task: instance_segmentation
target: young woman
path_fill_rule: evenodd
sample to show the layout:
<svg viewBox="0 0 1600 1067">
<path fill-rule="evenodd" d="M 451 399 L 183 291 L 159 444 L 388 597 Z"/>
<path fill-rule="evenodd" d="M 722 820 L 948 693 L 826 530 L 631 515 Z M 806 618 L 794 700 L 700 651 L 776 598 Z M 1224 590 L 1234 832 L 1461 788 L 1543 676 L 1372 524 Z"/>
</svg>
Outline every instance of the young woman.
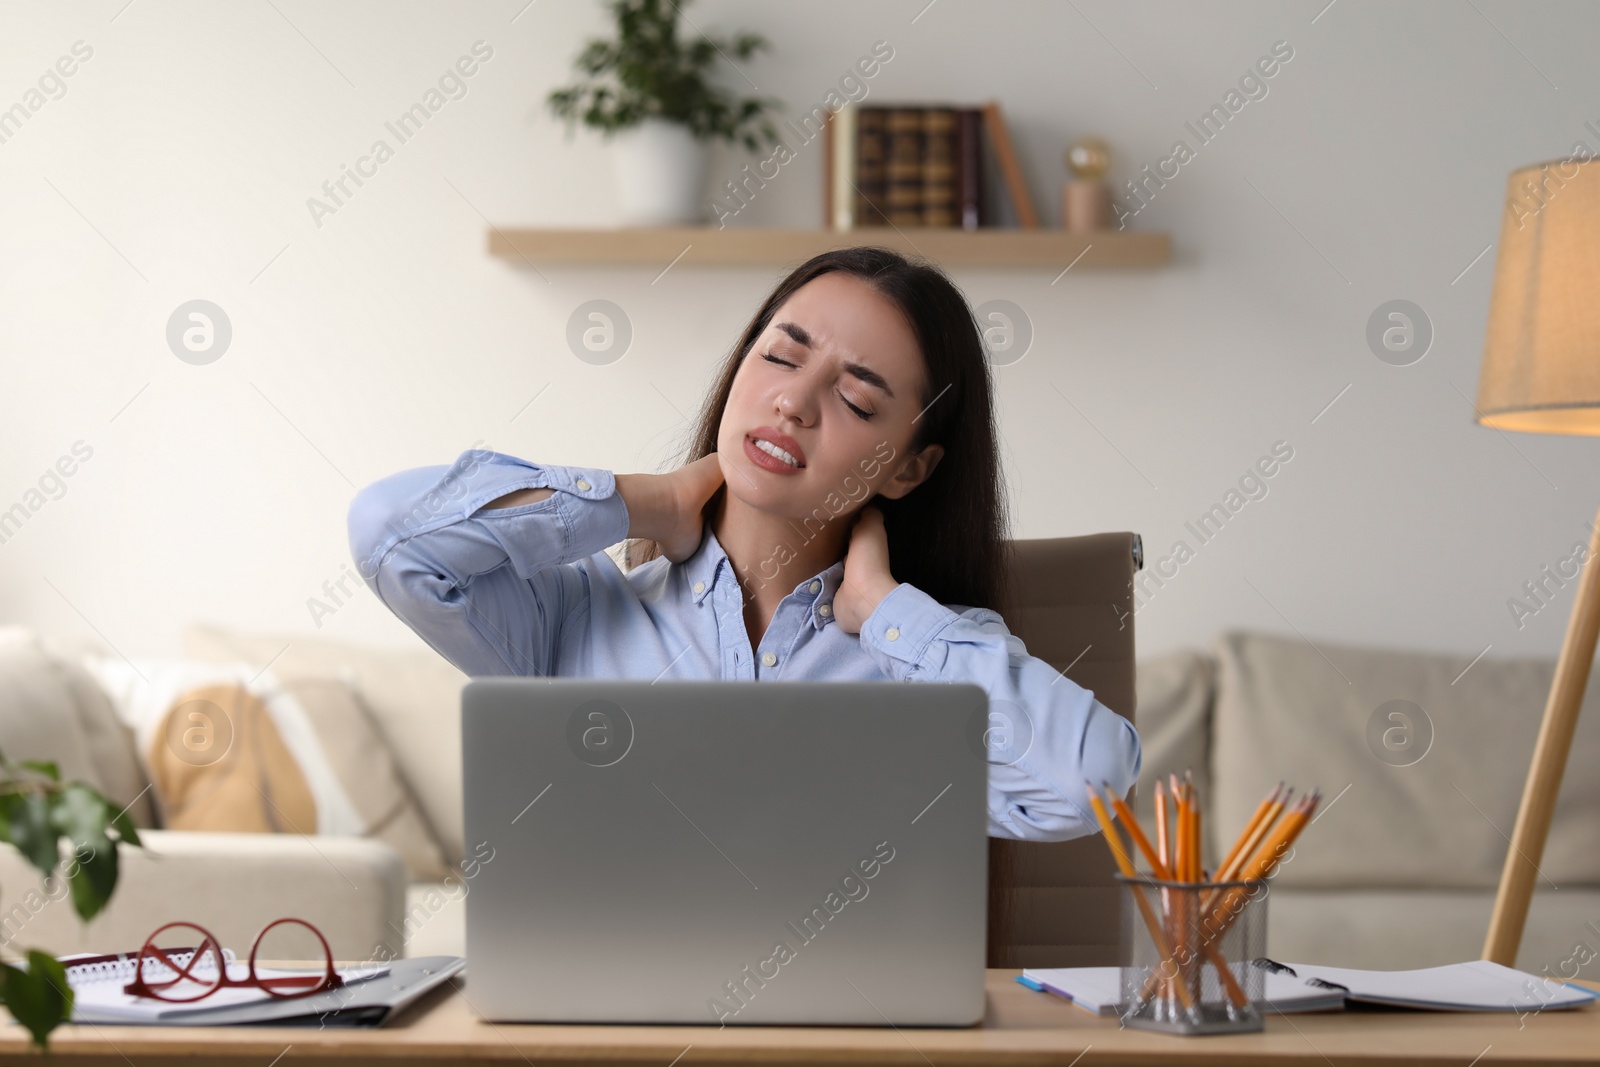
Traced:
<svg viewBox="0 0 1600 1067">
<path fill-rule="evenodd" d="M 990 836 L 1055 841 L 1095 832 L 1083 783 L 1103 781 L 1122 794 L 1136 781 L 1142 755 L 1134 727 L 1025 648 L 1004 624 L 1006 522 L 987 361 L 973 315 L 960 292 L 940 271 L 883 249 L 862 247 L 819 254 L 782 280 L 748 324 L 703 407 L 685 466 L 660 476 L 534 463 L 489 450 L 468 450 L 451 466 L 403 470 L 360 491 L 349 510 L 350 543 L 364 580 L 385 604 L 444 656 L 468 674 L 675 679 L 969 682 L 990 694 Z M 624 574 L 604 550 L 624 539 L 645 561 Z"/>
</svg>

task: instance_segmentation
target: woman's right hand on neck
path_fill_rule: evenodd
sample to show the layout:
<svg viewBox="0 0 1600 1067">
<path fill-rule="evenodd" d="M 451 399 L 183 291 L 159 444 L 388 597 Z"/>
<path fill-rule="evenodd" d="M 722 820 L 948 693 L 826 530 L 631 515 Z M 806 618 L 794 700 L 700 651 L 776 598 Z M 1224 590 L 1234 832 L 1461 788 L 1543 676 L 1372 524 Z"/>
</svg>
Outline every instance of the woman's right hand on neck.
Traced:
<svg viewBox="0 0 1600 1067">
<path fill-rule="evenodd" d="M 617 491 L 623 498 L 629 517 L 629 538 L 656 540 L 668 561 L 679 563 L 693 555 L 701 543 L 704 524 L 702 514 L 705 504 L 724 481 L 718 454 L 714 452 L 667 474 L 620 474 L 615 476 Z"/>
</svg>

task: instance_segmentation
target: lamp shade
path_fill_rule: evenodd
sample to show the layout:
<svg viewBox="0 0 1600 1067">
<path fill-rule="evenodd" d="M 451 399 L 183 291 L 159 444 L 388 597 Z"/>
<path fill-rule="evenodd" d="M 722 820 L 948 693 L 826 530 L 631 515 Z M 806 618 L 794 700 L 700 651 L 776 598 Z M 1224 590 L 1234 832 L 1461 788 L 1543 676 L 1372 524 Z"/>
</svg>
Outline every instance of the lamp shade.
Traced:
<svg viewBox="0 0 1600 1067">
<path fill-rule="evenodd" d="M 1509 178 L 1477 395 L 1478 423 L 1503 430 L 1600 436 L 1600 158 L 1581 157 L 1537 164 L 1513 170 Z"/>
</svg>

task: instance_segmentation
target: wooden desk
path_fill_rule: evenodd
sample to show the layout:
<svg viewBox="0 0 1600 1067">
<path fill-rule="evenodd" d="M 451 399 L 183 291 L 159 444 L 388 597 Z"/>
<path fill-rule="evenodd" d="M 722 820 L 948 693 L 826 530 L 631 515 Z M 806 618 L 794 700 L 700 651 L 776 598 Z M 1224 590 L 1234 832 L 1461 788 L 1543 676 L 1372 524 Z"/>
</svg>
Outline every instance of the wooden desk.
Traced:
<svg viewBox="0 0 1600 1067">
<path fill-rule="evenodd" d="M 1452 1067 L 1497 1064 L 1600 1064 L 1600 1006 L 1532 1015 L 1357 1011 L 1269 1017 L 1265 1033 L 1184 1038 L 1118 1027 L 1117 1020 L 1094 1017 L 1053 996 L 1032 991 L 1014 982 L 1015 970 L 990 970 L 988 977 L 989 1012 L 984 1026 L 967 1029 L 814 1028 L 512 1025 L 484 1023 L 472 1012 L 470 983 L 437 990 L 388 1027 L 375 1030 L 235 1028 L 173 1028 L 73 1025 L 60 1028 L 51 1040 L 54 1057 L 62 1063 L 134 1067 L 161 1062 L 296 1067 L 312 1064 L 454 1064 L 489 1061 L 538 1067 L 606 1063 L 688 1067 L 704 1063 L 954 1065 L 958 1064 L 1099 1065 L 1347 1065 L 1429 1064 Z M 8 1024 L 0 1035 L 0 1062 L 43 1062 L 30 1051 L 20 1027 Z"/>
</svg>

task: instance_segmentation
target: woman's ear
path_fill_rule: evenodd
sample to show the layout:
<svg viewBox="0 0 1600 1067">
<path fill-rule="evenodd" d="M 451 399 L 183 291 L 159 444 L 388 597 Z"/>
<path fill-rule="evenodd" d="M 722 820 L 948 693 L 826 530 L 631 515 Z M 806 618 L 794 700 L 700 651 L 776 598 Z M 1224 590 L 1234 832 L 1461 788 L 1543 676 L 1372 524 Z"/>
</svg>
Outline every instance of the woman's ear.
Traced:
<svg viewBox="0 0 1600 1067">
<path fill-rule="evenodd" d="M 898 499 L 904 497 L 929 477 L 944 454 L 943 446 L 931 443 L 917 453 L 907 458 L 898 470 L 878 488 L 878 493 L 889 499 Z"/>
</svg>

